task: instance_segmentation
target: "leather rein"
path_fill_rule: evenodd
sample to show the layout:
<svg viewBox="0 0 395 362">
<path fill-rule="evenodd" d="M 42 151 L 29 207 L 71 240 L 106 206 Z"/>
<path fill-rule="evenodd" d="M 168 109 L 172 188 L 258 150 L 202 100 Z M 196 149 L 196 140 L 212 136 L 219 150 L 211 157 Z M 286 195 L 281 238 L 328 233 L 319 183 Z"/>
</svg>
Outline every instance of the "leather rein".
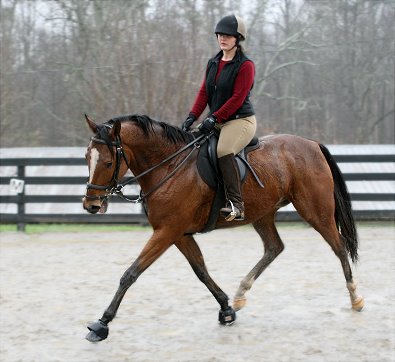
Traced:
<svg viewBox="0 0 395 362">
<path fill-rule="evenodd" d="M 104 190 L 106 194 L 99 196 L 90 196 L 86 194 L 84 197 L 91 200 L 97 200 L 104 201 L 108 200 L 111 196 L 116 195 L 128 201 L 135 203 L 140 203 L 152 193 L 158 189 L 182 167 L 192 155 L 195 150 L 199 149 L 202 144 L 208 140 L 212 134 L 212 132 L 207 135 L 201 135 L 174 153 L 169 156 L 159 163 L 135 176 L 130 177 L 125 181 L 120 183 L 118 179 L 122 158 L 130 171 L 130 166 L 124 152 L 121 139 L 118 135 L 115 140 L 111 142 L 111 146 L 115 147 L 116 151 L 115 157 L 116 165 L 109 185 L 98 185 L 87 182 L 86 186 L 87 190 L 91 189 L 100 190 Z M 190 147 L 194 147 L 186 156 L 175 168 L 175 169 L 163 178 L 160 182 L 147 192 L 145 194 L 141 189 L 138 199 L 131 199 L 124 195 L 122 191 L 124 187 L 128 184 L 135 182 L 140 178 L 149 173 L 162 166 L 176 157 Z M 107 144 L 107 142 L 99 138 L 91 137 L 91 141 L 100 144 Z"/>
</svg>

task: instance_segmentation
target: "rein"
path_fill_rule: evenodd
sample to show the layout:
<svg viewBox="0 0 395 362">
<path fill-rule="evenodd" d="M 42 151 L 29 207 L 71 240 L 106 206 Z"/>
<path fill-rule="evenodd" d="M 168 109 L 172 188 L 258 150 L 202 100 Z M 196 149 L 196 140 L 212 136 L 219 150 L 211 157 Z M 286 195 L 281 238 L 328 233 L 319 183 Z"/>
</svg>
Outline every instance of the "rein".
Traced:
<svg viewBox="0 0 395 362">
<path fill-rule="evenodd" d="M 187 161 L 192 155 L 195 150 L 200 148 L 201 145 L 209 139 L 212 134 L 212 132 L 207 135 L 201 135 L 159 163 L 137 175 L 129 178 L 122 183 L 117 182 L 122 159 L 124 159 L 129 170 L 130 166 L 125 155 L 120 137 L 118 136 L 115 141 L 111 141 L 111 145 L 116 148 L 116 163 L 114 172 L 110 184 L 105 186 L 87 183 L 87 190 L 91 189 L 102 190 L 106 191 L 105 195 L 99 196 L 91 196 L 85 195 L 85 197 L 89 199 L 105 201 L 112 196 L 116 195 L 128 201 L 136 203 L 140 203 L 152 193 L 158 189 L 178 171 Z M 175 168 L 172 172 L 167 175 L 156 185 L 146 193 L 140 192 L 138 199 L 131 199 L 123 194 L 122 190 L 126 185 L 134 182 L 143 176 L 162 166 L 192 146 L 194 147 L 192 149 L 187 155 Z M 91 137 L 91 141 L 102 144 L 108 144 L 103 140 L 95 137 Z"/>
</svg>

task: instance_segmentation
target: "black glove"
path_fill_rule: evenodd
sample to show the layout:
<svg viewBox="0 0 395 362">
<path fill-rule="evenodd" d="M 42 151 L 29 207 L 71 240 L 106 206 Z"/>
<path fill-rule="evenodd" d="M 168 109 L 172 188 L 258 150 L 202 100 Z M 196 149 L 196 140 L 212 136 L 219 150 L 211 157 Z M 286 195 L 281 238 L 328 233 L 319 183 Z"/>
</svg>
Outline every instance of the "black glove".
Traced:
<svg viewBox="0 0 395 362">
<path fill-rule="evenodd" d="M 213 115 L 211 115 L 203 121 L 199 127 L 200 132 L 204 133 L 202 134 L 207 134 L 211 132 L 214 128 L 216 123 L 216 117 Z"/>
<path fill-rule="evenodd" d="M 183 131 L 188 131 L 193 123 L 195 122 L 196 118 L 196 116 L 191 113 L 190 113 L 186 119 L 183 123 L 181 128 L 182 128 Z"/>
</svg>

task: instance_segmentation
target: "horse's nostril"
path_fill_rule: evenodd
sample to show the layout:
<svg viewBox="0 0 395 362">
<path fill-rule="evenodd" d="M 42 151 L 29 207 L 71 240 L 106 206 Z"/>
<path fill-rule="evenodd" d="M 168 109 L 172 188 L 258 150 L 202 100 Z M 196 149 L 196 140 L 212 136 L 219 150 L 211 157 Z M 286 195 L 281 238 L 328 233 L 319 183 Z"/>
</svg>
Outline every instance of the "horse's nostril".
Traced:
<svg viewBox="0 0 395 362">
<path fill-rule="evenodd" d="M 97 213 L 100 209 L 100 206 L 92 205 L 90 207 L 89 205 L 88 212 L 89 212 L 93 214 Z"/>
</svg>

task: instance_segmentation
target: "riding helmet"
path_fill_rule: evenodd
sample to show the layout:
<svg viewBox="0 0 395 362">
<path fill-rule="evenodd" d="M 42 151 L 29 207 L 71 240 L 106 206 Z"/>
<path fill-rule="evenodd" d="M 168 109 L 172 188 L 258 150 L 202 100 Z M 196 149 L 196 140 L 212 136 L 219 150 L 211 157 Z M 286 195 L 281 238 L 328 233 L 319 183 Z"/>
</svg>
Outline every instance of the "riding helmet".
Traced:
<svg viewBox="0 0 395 362">
<path fill-rule="evenodd" d="M 245 24 L 242 18 L 234 15 L 229 15 L 222 18 L 217 24 L 215 28 L 215 35 L 222 34 L 230 35 L 234 36 L 240 40 L 246 40 L 246 33 L 247 33 Z"/>
</svg>

